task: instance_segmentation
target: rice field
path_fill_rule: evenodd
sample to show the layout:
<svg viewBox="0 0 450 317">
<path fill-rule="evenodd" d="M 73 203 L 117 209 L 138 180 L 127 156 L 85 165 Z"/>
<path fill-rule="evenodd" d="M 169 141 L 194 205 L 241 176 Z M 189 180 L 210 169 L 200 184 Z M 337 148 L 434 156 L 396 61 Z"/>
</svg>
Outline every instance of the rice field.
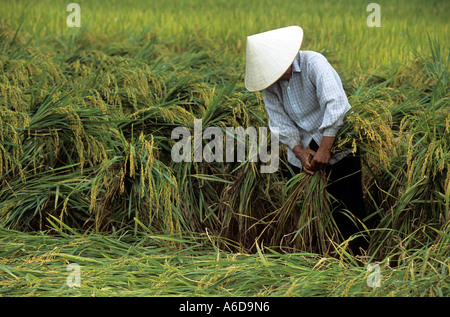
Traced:
<svg viewBox="0 0 450 317">
<path fill-rule="evenodd" d="M 1 1 L 0 7 L 0 296 L 370 296 L 449 296 L 450 180 L 449 3 L 437 1 L 377 1 L 381 9 L 381 27 L 368 27 L 367 1 L 299 1 L 239 0 L 145 1 L 141 0 L 79 1 L 81 27 L 68 27 L 67 1 Z M 173 162 L 170 151 L 176 142 L 170 135 L 175 127 L 186 127 L 194 134 L 194 119 L 202 119 L 203 129 L 213 127 L 225 132 L 227 127 L 268 127 L 262 93 L 250 93 L 244 88 L 245 36 L 288 25 L 301 25 L 306 35 L 301 49 L 322 52 L 339 73 L 352 108 L 334 146 L 336 150 L 359 147 L 362 153 L 364 198 L 368 212 L 363 233 L 371 243 L 364 256 L 355 257 L 331 220 L 331 198 L 326 191 L 326 175 L 318 173 L 311 178 L 302 172 L 287 183 L 281 173 L 260 173 L 261 162 L 253 162 L 248 154 L 242 162 Z M 70 287 L 67 282 L 69 263 L 80 265 L 81 287 Z M 369 264 L 378 264 L 380 281 L 376 288 L 371 284 Z M 285 151 L 280 151 L 280 167 L 286 163 Z"/>
<path fill-rule="evenodd" d="M 169 236 L 139 235 L 135 236 L 123 233 L 114 235 L 74 234 L 55 237 L 42 234 L 32 234 L 2 229 L 0 233 L 2 258 L 0 287 L 1 296 L 32 296 L 133 297 L 148 296 L 255 297 L 365 296 L 369 297 L 382 296 L 448 296 L 448 262 L 441 262 L 441 250 L 434 248 L 409 250 L 403 253 L 404 263 L 393 268 L 388 261 L 381 263 L 380 287 L 369 287 L 367 281 L 371 273 L 364 267 L 353 264 L 347 260 L 321 256 L 307 252 L 290 253 L 278 252 L 267 247 L 260 249 L 255 254 L 222 251 L 215 246 L 216 241 L 206 235 L 194 240 Z M 71 262 L 80 265 L 80 287 L 69 287 L 67 281 L 70 275 L 66 269 Z M 173 248 L 172 241 L 181 244 L 182 248 Z"/>
</svg>

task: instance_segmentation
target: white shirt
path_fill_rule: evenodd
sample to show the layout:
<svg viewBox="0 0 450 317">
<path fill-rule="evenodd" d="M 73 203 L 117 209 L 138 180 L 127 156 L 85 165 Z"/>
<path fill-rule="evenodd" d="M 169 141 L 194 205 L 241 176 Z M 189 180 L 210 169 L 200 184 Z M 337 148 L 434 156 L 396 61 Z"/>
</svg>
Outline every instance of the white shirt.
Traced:
<svg viewBox="0 0 450 317">
<path fill-rule="evenodd" d="M 288 151 L 288 162 L 301 168 L 301 164 L 292 151 L 293 147 L 297 145 L 307 148 L 313 138 L 319 146 L 323 136 L 335 137 L 342 125 L 346 114 L 350 107 L 339 76 L 324 56 L 319 53 L 310 51 L 300 51 L 292 65 L 292 74 L 289 80 L 280 80 L 264 90 L 265 107 L 269 117 L 269 128 L 273 131 L 274 126 L 278 128 L 280 142 L 286 145 L 291 151 Z M 334 155 L 330 161 L 331 165 L 352 151 L 348 150 Z"/>
</svg>

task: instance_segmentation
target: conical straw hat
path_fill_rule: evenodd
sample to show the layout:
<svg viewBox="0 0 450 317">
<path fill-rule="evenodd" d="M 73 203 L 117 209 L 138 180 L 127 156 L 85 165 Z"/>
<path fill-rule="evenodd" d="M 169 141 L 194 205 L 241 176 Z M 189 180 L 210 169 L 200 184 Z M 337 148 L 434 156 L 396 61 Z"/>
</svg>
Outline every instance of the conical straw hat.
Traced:
<svg viewBox="0 0 450 317">
<path fill-rule="evenodd" d="M 286 71 L 293 62 L 300 49 L 303 37 L 303 31 L 301 27 L 297 26 L 290 26 L 253 35 L 247 37 L 246 52 L 245 86 L 250 91 L 260 91 L 265 89 L 277 81 Z"/>
</svg>

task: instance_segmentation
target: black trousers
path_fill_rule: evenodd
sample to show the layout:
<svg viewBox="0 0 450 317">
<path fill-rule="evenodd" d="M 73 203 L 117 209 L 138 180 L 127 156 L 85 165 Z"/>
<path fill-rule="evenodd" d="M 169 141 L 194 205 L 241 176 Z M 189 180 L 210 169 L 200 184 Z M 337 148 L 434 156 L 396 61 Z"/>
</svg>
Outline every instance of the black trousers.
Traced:
<svg viewBox="0 0 450 317">
<path fill-rule="evenodd" d="M 365 207 L 363 198 L 361 166 L 361 159 L 358 152 L 356 155 L 348 155 L 333 165 L 329 165 L 326 169 L 326 173 L 330 176 L 326 189 L 336 200 L 333 206 L 333 217 L 344 239 L 348 239 L 352 235 L 362 230 L 363 226 L 359 223 L 366 215 Z M 359 254 L 359 248 L 367 249 L 368 243 L 364 237 L 360 237 L 355 239 L 348 244 L 354 253 Z M 289 164 L 294 174 L 283 172 L 289 178 L 302 171 L 299 167 Z M 317 151 L 318 147 L 314 139 L 309 146 L 313 151 Z M 342 211 L 347 209 L 351 214 L 359 219 L 350 220 L 349 215 Z"/>
</svg>

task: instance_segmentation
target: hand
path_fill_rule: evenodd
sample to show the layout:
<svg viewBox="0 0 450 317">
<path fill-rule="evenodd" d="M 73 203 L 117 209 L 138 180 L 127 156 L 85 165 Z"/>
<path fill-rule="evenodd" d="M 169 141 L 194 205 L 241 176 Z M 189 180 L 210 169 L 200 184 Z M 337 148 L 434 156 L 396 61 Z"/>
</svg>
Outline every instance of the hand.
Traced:
<svg viewBox="0 0 450 317">
<path fill-rule="evenodd" d="M 331 156 L 331 149 L 333 144 L 335 140 L 335 137 L 325 136 L 323 136 L 321 143 L 318 149 L 316 154 L 312 160 L 310 168 L 313 170 L 322 169 L 326 168 L 329 164 L 329 163 Z"/>
<path fill-rule="evenodd" d="M 319 148 L 313 158 L 310 167 L 310 169 L 315 171 L 318 169 L 322 169 L 326 168 L 329 164 L 330 158 L 331 158 L 331 154 L 329 150 L 319 147 Z"/>
<path fill-rule="evenodd" d="M 304 172 L 308 174 L 309 175 L 314 175 L 315 171 L 311 169 L 311 160 L 315 155 L 317 153 L 310 149 L 302 149 L 300 145 L 296 145 L 292 150 L 295 155 L 301 162 Z"/>
</svg>

